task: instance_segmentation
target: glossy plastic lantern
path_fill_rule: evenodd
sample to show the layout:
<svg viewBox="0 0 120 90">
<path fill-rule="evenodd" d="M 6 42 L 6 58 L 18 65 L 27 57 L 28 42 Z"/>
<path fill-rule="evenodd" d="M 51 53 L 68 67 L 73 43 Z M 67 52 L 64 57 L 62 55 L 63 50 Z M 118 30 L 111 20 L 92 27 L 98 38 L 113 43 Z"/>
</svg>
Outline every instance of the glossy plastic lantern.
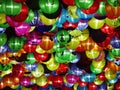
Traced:
<svg viewBox="0 0 120 90">
<path fill-rule="evenodd" d="M 79 18 L 76 12 L 77 12 L 77 7 L 75 6 L 68 6 L 68 10 L 67 8 L 68 12 L 68 13 L 71 17 L 75 18 Z"/>
<path fill-rule="evenodd" d="M 7 39 L 7 35 L 4 33 L 2 34 L 0 34 L 0 46 L 2 46 L 6 43 Z"/>
<path fill-rule="evenodd" d="M 31 81 L 30 77 L 24 76 L 20 78 L 20 84 L 23 86 L 29 86 Z"/>
<path fill-rule="evenodd" d="M 88 24 L 89 26 L 94 29 L 99 29 L 104 25 L 105 21 L 104 20 L 100 20 L 93 18 L 88 22 Z"/>
<path fill-rule="evenodd" d="M 42 42 L 41 40 L 40 47 L 44 50 L 49 50 L 53 48 L 54 42 L 51 38 L 50 36 L 43 35 L 42 38 Z"/>
<path fill-rule="evenodd" d="M 99 7 L 99 3 L 96 1 L 95 0 L 91 7 L 87 9 L 84 9 L 81 11 L 87 14 L 93 14 L 97 11 Z M 84 3 L 85 3 L 85 2 L 84 1 Z M 89 5 L 88 4 L 88 6 L 89 6 Z"/>
<path fill-rule="evenodd" d="M 114 19 L 119 17 L 120 15 L 120 11 L 119 13 L 120 7 L 119 6 L 115 7 L 108 4 L 106 4 L 106 8 L 107 16 L 109 19 Z"/>
<path fill-rule="evenodd" d="M 44 75 L 40 76 L 42 77 L 36 78 L 36 84 L 39 86 L 43 86 L 47 85 L 48 81 L 47 83 L 48 80 L 46 76 Z"/>
<path fill-rule="evenodd" d="M 4 54 L 0 54 L 0 63 L 3 64 L 8 64 L 10 61 L 10 59 L 8 58 L 6 53 L 2 53 Z"/>
<path fill-rule="evenodd" d="M 106 24 L 104 24 L 104 25 L 101 29 L 101 31 L 107 34 L 111 34 L 114 33 L 115 30 L 116 29 Z"/>
<path fill-rule="evenodd" d="M 88 50 L 85 52 L 87 57 L 91 59 L 94 59 L 98 57 L 100 53 L 100 51 L 92 49 L 93 50 L 89 50 L 88 52 Z"/>
<path fill-rule="evenodd" d="M 116 19 L 109 19 L 108 16 L 105 20 L 105 23 L 110 26 L 114 28 L 116 28 L 120 26 L 119 19 L 115 18 Z"/>
<path fill-rule="evenodd" d="M 42 76 L 43 72 L 44 74 L 44 69 L 42 65 L 40 64 L 39 63 L 37 68 L 35 68 L 37 69 L 31 72 L 33 76 L 37 78 L 38 77 Z"/>
<path fill-rule="evenodd" d="M 110 44 L 111 44 L 113 48 L 120 48 L 120 42 L 119 38 L 115 37 L 113 37 L 110 42 Z"/>
<path fill-rule="evenodd" d="M 78 8 L 83 9 L 87 9 L 91 7 L 93 5 L 94 1 L 95 0 L 88 0 L 84 2 L 84 0 L 75 0 L 75 3 Z"/>
<path fill-rule="evenodd" d="M 78 16 L 79 16 L 82 21 L 83 19 L 83 22 L 86 22 L 91 19 L 94 15 L 92 14 L 87 14 L 83 12 L 82 12 L 78 7 L 76 12 Z M 84 21 L 85 20 L 87 21 Z"/>
<path fill-rule="evenodd" d="M 28 7 L 24 4 L 22 4 L 22 8 L 19 14 L 15 16 L 11 16 L 12 19 L 19 22 L 23 22 L 25 19 L 26 21 L 26 19 L 28 15 Z"/>
<path fill-rule="evenodd" d="M 66 48 L 70 49 L 74 49 L 78 47 L 79 43 L 79 39 L 77 38 L 72 38 L 70 42 L 67 44 L 66 43 Z"/>
<path fill-rule="evenodd" d="M 12 0 L 15 2 L 21 3 L 27 1 L 25 0 Z"/>
<path fill-rule="evenodd" d="M 74 0 L 68 1 L 70 0 L 63 0 L 61 1 L 67 5 L 72 6 L 76 5 L 74 3 Z"/>
<path fill-rule="evenodd" d="M 22 38 L 18 37 L 11 37 L 8 41 L 8 45 L 10 49 L 14 51 L 18 51 L 18 50 L 22 49 L 22 48 L 24 44 L 24 40 Z"/>
<path fill-rule="evenodd" d="M 25 69 L 22 65 L 18 64 L 14 65 L 13 64 L 12 70 L 12 74 L 16 77 L 20 77 L 24 76 L 25 70 Z"/>
<path fill-rule="evenodd" d="M 88 89 L 91 90 L 97 90 L 97 85 L 94 83 L 89 83 L 88 85 Z"/>
<path fill-rule="evenodd" d="M 41 33 L 40 33 L 37 31 L 31 31 L 33 32 L 29 33 L 26 35 L 28 43 L 32 45 L 36 45 L 40 44 L 42 37 Z"/>
<path fill-rule="evenodd" d="M 22 25 L 23 22 L 18 22 L 14 20 L 11 20 L 13 19 L 9 16 L 6 16 L 6 20 L 8 24 L 12 27 L 17 27 L 21 25 Z"/>
<path fill-rule="evenodd" d="M 20 12 L 22 8 L 22 4 L 21 3 L 17 3 L 11 0 L 7 1 L 6 1 L 2 3 L 2 8 L 4 13 L 8 15 L 18 15 Z"/>
<path fill-rule="evenodd" d="M 6 15 L 4 14 L 0 14 L 0 19 L 1 17 L 0 22 L 0 24 L 2 24 L 6 22 Z"/>
<path fill-rule="evenodd" d="M 87 28 L 88 27 L 88 23 L 87 22 L 83 22 L 79 21 L 77 28 L 79 30 L 83 30 Z"/>
<path fill-rule="evenodd" d="M 15 26 L 15 31 L 17 36 L 22 36 L 28 34 L 31 27 L 30 28 L 29 24 L 25 23 L 22 23 L 20 26 L 16 27 Z"/>
<path fill-rule="evenodd" d="M 34 19 L 35 15 L 33 11 L 31 10 L 29 10 L 28 16 L 25 21 L 25 22 L 29 22 L 28 23 L 32 21 Z"/>
<path fill-rule="evenodd" d="M 105 10 L 106 6 L 105 8 L 106 3 L 104 2 L 100 2 L 99 7 L 99 8 L 96 13 L 101 15 L 105 15 L 106 13 L 106 8 Z"/>
<path fill-rule="evenodd" d="M 61 44 L 67 44 L 70 40 L 71 37 L 70 36 L 68 32 L 69 31 L 63 30 L 59 30 L 61 31 L 58 31 L 56 35 L 58 35 L 56 37 L 58 42 Z"/>
<path fill-rule="evenodd" d="M 105 76 L 108 80 L 112 80 L 116 78 L 116 73 L 112 70 L 108 70 L 105 72 Z"/>
<path fill-rule="evenodd" d="M 4 53 L 8 50 L 8 46 L 6 44 L 2 46 L 0 46 L 0 54 Z"/>
<path fill-rule="evenodd" d="M 57 11 L 59 7 L 59 0 L 54 0 L 50 1 L 44 0 L 40 0 L 39 3 L 40 9 L 41 7 L 42 12 L 49 14 L 51 14 Z"/>
<path fill-rule="evenodd" d="M 41 22 L 46 25 L 52 25 L 56 23 L 54 22 L 56 22 L 58 18 L 50 19 L 41 14 L 40 17 Z"/>
<path fill-rule="evenodd" d="M 90 34 L 89 35 L 89 30 L 87 29 L 85 29 L 80 32 L 81 33 L 78 37 L 79 41 L 84 41 L 88 39 Z"/>
<path fill-rule="evenodd" d="M 0 34 L 4 33 L 6 30 L 6 28 L 0 28 Z"/>
</svg>

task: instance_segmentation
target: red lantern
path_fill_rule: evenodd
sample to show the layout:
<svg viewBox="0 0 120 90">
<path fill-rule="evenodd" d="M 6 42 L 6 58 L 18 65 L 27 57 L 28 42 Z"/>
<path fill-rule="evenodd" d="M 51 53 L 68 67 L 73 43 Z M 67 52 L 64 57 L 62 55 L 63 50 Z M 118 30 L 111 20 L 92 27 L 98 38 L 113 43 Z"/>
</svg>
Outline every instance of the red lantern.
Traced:
<svg viewBox="0 0 120 90">
<path fill-rule="evenodd" d="M 93 83 L 89 83 L 88 88 L 90 90 L 97 90 L 97 85 L 96 84 L 92 82 Z"/>
<path fill-rule="evenodd" d="M 83 46 L 81 44 L 81 42 L 75 50 L 77 52 L 84 52 L 85 50 Z"/>
<path fill-rule="evenodd" d="M 23 21 L 27 18 L 28 14 L 28 7 L 24 4 L 22 4 L 22 8 L 20 13 L 18 15 L 10 17 L 15 21 L 22 22 Z"/>
<path fill-rule="evenodd" d="M 12 75 L 15 77 L 20 77 L 24 76 L 25 70 L 25 69 L 22 65 L 18 64 L 14 65 L 13 66 L 12 71 Z"/>
<path fill-rule="evenodd" d="M 31 52 L 35 52 L 36 48 L 36 45 L 26 44 L 24 44 L 23 48 L 26 52 L 31 53 Z"/>
<path fill-rule="evenodd" d="M 120 15 L 120 6 L 116 7 L 112 6 L 108 4 L 106 4 L 106 9 L 107 17 L 110 19 L 114 19 L 119 17 Z"/>
<path fill-rule="evenodd" d="M 103 72 L 98 75 L 98 79 L 101 80 L 105 81 L 106 79 L 104 72 Z"/>
<path fill-rule="evenodd" d="M 63 77 L 61 76 L 54 76 L 52 80 L 53 86 L 57 87 L 57 88 L 62 86 L 63 84 Z"/>
<path fill-rule="evenodd" d="M 15 2 L 21 3 L 27 1 L 25 0 L 12 0 Z"/>
<path fill-rule="evenodd" d="M 104 25 L 101 29 L 102 32 L 107 34 L 111 34 L 114 33 L 115 28 L 112 27 L 106 24 L 104 24 Z"/>
<path fill-rule="evenodd" d="M 90 8 L 82 10 L 82 12 L 88 14 L 92 14 L 96 12 L 98 10 L 99 6 L 99 2 L 95 0 L 94 1 L 94 3 Z"/>
<path fill-rule="evenodd" d="M 68 65 L 69 64 L 60 64 L 57 70 L 56 71 L 57 74 L 63 74 L 67 73 L 69 68 Z"/>
<path fill-rule="evenodd" d="M 43 62 L 49 59 L 50 55 L 47 53 L 40 54 L 38 53 L 34 53 L 34 55 L 37 61 L 39 62 Z"/>
<path fill-rule="evenodd" d="M 50 36 L 43 35 L 42 38 L 42 40 L 40 44 L 40 47 L 45 50 L 49 50 L 53 48 L 54 42 L 50 37 Z"/>
<path fill-rule="evenodd" d="M 67 22 L 63 23 L 63 28 L 66 29 L 73 28 L 74 29 L 78 26 L 78 22 L 74 23 L 73 23 L 66 21 Z"/>
<path fill-rule="evenodd" d="M 65 3 L 67 5 L 72 6 L 76 5 L 74 4 L 74 0 L 62 0 L 64 4 Z"/>
<path fill-rule="evenodd" d="M 88 82 L 84 82 L 80 80 L 78 80 L 78 84 L 82 87 L 83 87 L 87 86 Z"/>
<path fill-rule="evenodd" d="M 116 90 L 120 90 L 120 82 L 119 82 L 115 84 L 115 88 Z"/>
<path fill-rule="evenodd" d="M 63 86 L 61 90 L 74 90 L 74 89 L 69 87 Z"/>
</svg>

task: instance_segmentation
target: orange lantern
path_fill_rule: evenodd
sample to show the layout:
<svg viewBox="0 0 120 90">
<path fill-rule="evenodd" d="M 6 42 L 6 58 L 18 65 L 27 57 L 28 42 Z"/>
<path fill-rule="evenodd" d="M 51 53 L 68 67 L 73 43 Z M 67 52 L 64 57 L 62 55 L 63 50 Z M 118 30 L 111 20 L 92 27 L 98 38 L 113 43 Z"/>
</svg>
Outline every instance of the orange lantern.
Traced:
<svg viewBox="0 0 120 90">
<path fill-rule="evenodd" d="M 54 42 L 50 37 L 50 36 L 43 35 L 42 38 L 42 42 L 41 40 L 40 47 L 44 50 L 49 50 L 53 48 Z"/>
<path fill-rule="evenodd" d="M 6 83 L 2 81 L 0 81 L 0 89 L 2 90 L 6 87 Z"/>
<path fill-rule="evenodd" d="M 119 17 L 120 15 L 120 6 L 115 7 L 108 4 L 106 4 L 106 8 L 107 16 L 109 19 L 114 19 Z"/>
<path fill-rule="evenodd" d="M 95 43 L 90 36 L 87 40 L 83 41 L 81 41 L 81 45 L 83 46 L 85 50 L 90 50 L 94 48 Z"/>
<path fill-rule="evenodd" d="M 10 61 L 10 59 L 8 58 L 6 53 L 2 53 L 4 54 L 0 54 L 0 63 L 3 64 L 8 64 Z"/>
</svg>

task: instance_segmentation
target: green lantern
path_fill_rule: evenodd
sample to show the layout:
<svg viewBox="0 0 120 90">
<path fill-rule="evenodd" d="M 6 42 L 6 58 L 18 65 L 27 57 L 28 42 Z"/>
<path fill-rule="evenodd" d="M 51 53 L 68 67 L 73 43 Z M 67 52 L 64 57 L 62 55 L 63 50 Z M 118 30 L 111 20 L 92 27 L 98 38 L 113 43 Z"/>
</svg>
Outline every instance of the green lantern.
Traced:
<svg viewBox="0 0 120 90">
<path fill-rule="evenodd" d="M 33 19 L 35 15 L 33 11 L 31 10 L 29 10 L 28 16 L 26 20 L 24 21 L 27 22 L 31 22 Z"/>
<path fill-rule="evenodd" d="M 19 37 L 11 37 L 8 42 L 8 45 L 10 49 L 14 51 L 18 51 L 18 50 L 22 49 L 22 48 L 24 44 L 24 39 Z"/>
<path fill-rule="evenodd" d="M 87 9 L 91 7 L 93 5 L 94 1 L 95 0 L 75 0 L 75 3 L 78 8 L 83 9 Z"/>
<path fill-rule="evenodd" d="M 115 56 L 120 56 L 120 49 L 119 48 L 115 49 L 117 48 L 113 48 L 111 51 L 111 53 Z"/>
<path fill-rule="evenodd" d="M 39 5 L 42 11 L 47 14 L 51 14 L 56 12 L 59 8 L 59 4 L 60 6 L 59 1 L 60 0 L 39 0 Z"/>
<path fill-rule="evenodd" d="M 0 24 L 1 29 L 2 28 L 5 28 L 9 27 L 9 24 L 7 23 L 2 23 L 4 24 Z"/>
<path fill-rule="evenodd" d="M 33 53 L 28 53 L 27 55 L 27 59 L 26 63 L 29 64 L 33 64 L 37 61 L 36 60 Z"/>
<path fill-rule="evenodd" d="M 67 44 L 70 40 L 71 38 L 69 32 L 65 30 L 62 30 L 57 32 L 57 36 L 55 37 L 57 37 L 57 41 L 61 44 Z"/>
<path fill-rule="evenodd" d="M 3 34 L 0 34 L 0 46 L 3 46 L 7 41 L 7 36 L 4 32 Z"/>
<path fill-rule="evenodd" d="M 101 15 L 105 15 L 106 13 L 106 5 L 105 7 L 106 3 L 104 2 L 100 2 L 99 8 L 97 12 L 96 13 Z"/>
<path fill-rule="evenodd" d="M 120 2 L 119 0 L 107 0 L 108 3 L 112 6 L 119 6 L 118 2 Z"/>
<path fill-rule="evenodd" d="M 13 2 L 13 0 L 5 0 L 2 4 L 1 8 L 2 7 L 1 9 L 3 9 L 3 12 L 8 15 L 18 15 L 20 12 L 22 8 L 22 4 L 20 3 Z"/>
<path fill-rule="evenodd" d="M 101 68 L 95 68 L 91 63 L 90 67 L 90 71 L 91 69 L 92 73 L 96 74 L 100 74 L 101 73 L 103 69 Z"/>
</svg>

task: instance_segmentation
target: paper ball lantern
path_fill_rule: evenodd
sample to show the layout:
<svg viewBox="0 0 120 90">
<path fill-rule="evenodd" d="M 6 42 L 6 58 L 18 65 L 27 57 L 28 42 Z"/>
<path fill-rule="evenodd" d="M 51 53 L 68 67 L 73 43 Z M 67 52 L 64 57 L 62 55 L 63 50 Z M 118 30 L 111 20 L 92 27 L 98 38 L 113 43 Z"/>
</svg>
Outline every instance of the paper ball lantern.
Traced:
<svg viewBox="0 0 120 90">
<path fill-rule="evenodd" d="M 20 84 L 23 86 L 29 86 L 30 85 L 30 81 L 31 81 L 30 77 L 29 77 L 24 76 L 20 78 Z"/>
<path fill-rule="evenodd" d="M 120 48 L 120 41 L 117 37 L 113 37 L 110 42 L 110 44 L 111 44 L 113 48 Z"/>
<path fill-rule="evenodd" d="M 6 28 L 0 28 L 0 34 L 4 33 L 6 30 Z"/>
<path fill-rule="evenodd" d="M 77 12 L 77 7 L 75 6 L 68 6 L 67 10 L 69 15 L 74 18 L 79 18 L 76 12 Z"/>
<path fill-rule="evenodd" d="M 6 22 L 6 15 L 4 14 L 0 14 L 0 19 L 1 17 L 0 24 L 2 24 Z"/>
<path fill-rule="evenodd" d="M 83 30 L 87 28 L 88 27 L 88 23 L 86 22 L 81 22 L 79 21 L 77 28 L 79 30 Z"/>
<path fill-rule="evenodd" d="M 63 77 L 59 76 L 54 76 L 52 80 L 53 86 L 57 87 L 61 87 L 63 84 Z"/>
<path fill-rule="evenodd" d="M 110 5 L 115 7 L 119 6 L 120 1 L 107 0 L 108 4 L 110 4 Z"/>
<path fill-rule="evenodd" d="M 87 9 L 91 7 L 93 5 L 94 1 L 95 0 L 88 0 L 90 1 L 87 0 L 85 3 L 84 0 L 76 0 L 74 1 L 77 7 L 81 9 Z"/>
<path fill-rule="evenodd" d="M 78 26 L 78 22 L 74 23 L 72 23 L 67 21 L 63 23 L 62 26 L 64 29 L 69 29 L 73 30 L 74 29 Z"/>
<path fill-rule="evenodd" d="M 42 12 L 49 14 L 51 14 L 57 11 L 59 7 L 59 0 L 54 0 L 50 1 L 44 0 L 40 0 L 39 3 L 40 9 L 41 7 Z"/>
</svg>

